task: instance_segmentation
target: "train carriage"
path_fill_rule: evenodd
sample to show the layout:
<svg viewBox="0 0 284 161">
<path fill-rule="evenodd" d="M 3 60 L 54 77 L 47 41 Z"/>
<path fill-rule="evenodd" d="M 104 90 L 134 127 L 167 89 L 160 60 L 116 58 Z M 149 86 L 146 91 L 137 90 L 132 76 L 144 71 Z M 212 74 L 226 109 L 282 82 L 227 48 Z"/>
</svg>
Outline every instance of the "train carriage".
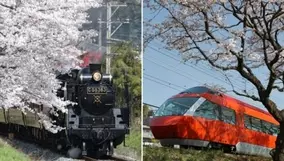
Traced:
<svg viewBox="0 0 284 161">
<path fill-rule="evenodd" d="M 160 143 L 164 146 L 180 145 L 182 147 L 186 147 L 190 146 L 197 147 L 221 148 L 227 151 L 235 151 L 244 154 L 269 156 L 271 149 L 275 147 L 276 136 L 279 130 L 279 123 L 267 112 L 228 96 L 205 87 L 195 87 L 184 91 L 172 97 L 166 101 L 161 106 L 156 112 L 150 123 L 151 130 L 155 138 L 160 140 Z"/>
<path fill-rule="evenodd" d="M 68 156 L 72 158 L 78 158 L 83 155 L 93 156 L 98 158 L 105 155 L 112 155 L 115 147 L 123 142 L 126 134 L 129 134 L 129 109 L 117 107 L 115 104 L 115 93 L 112 81 L 112 76 L 102 72 L 101 67 L 103 59 L 102 53 L 88 52 L 81 69 L 72 69 L 70 73 L 64 74 L 59 74 L 56 78 L 62 82 L 62 89 L 58 89 L 57 95 L 63 99 L 68 100 L 74 103 L 69 105 L 66 107 L 67 113 L 59 113 L 59 116 L 54 116 L 41 105 L 30 104 L 30 108 L 36 111 L 32 112 L 26 111 L 24 112 L 16 108 L 5 109 L 0 107 L 0 131 L 6 133 L 12 133 L 45 145 L 50 145 L 55 149 L 67 151 Z M 43 113 L 53 118 L 57 125 L 65 129 L 57 133 L 52 133 L 48 131 L 39 116 Z"/>
</svg>

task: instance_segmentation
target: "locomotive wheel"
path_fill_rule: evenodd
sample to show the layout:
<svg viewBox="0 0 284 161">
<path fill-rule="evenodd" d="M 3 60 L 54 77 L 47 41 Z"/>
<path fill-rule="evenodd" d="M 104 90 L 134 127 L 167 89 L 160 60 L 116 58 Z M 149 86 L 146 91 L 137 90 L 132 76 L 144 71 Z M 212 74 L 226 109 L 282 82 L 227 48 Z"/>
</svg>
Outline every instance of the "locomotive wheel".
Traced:
<svg viewBox="0 0 284 161">
<path fill-rule="evenodd" d="M 78 159 L 81 155 L 82 152 L 80 148 L 77 148 L 74 147 L 70 148 L 67 152 L 67 156 L 73 159 Z"/>
<path fill-rule="evenodd" d="M 105 143 L 98 147 L 94 147 L 93 149 L 89 149 L 88 154 L 92 155 L 94 158 L 98 159 L 107 158 L 113 155 L 114 150 L 113 143 L 111 142 L 105 142 Z"/>
<path fill-rule="evenodd" d="M 107 152 L 103 151 L 97 147 L 93 147 L 95 148 L 89 149 L 87 150 L 88 156 L 90 156 L 96 159 L 104 159 L 102 158 L 106 157 L 106 153 Z"/>
</svg>

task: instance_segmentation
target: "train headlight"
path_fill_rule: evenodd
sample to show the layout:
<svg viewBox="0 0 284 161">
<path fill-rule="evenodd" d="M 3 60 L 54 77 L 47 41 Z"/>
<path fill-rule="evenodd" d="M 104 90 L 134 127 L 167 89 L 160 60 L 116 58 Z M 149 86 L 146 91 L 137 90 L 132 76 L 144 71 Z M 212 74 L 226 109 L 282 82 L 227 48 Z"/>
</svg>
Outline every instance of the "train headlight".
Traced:
<svg viewBox="0 0 284 161">
<path fill-rule="evenodd" d="M 94 72 L 93 75 L 93 80 L 98 81 L 99 81 L 103 78 L 102 77 L 101 73 L 97 72 Z"/>
</svg>

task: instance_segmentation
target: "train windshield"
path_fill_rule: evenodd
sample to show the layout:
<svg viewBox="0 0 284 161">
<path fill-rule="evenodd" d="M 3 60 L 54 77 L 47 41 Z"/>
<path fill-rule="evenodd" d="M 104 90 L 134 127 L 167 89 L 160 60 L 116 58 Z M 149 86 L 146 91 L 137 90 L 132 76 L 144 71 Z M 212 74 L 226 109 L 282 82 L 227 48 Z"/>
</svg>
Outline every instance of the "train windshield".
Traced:
<svg viewBox="0 0 284 161">
<path fill-rule="evenodd" d="M 197 97 L 191 97 L 189 98 L 173 98 L 169 99 L 164 103 L 161 105 L 159 109 L 155 112 L 155 116 L 167 116 L 184 115 L 190 108 L 199 98 Z"/>
</svg>

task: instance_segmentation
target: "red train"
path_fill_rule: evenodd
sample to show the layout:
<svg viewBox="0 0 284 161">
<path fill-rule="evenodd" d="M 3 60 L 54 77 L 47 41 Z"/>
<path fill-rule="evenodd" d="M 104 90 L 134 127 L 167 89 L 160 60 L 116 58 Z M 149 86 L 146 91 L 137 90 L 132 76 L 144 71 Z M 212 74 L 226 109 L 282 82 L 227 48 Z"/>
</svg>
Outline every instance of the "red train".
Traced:
<svg viewBox="0 0 284 161">
<path fill-rule="evenodd" d="M 228 151 L 234 151 L 243 154 L 269 156 L 271 149 L 275 147 L 276 137 L 279 131 L 279 123 L 267 112 L 236 99 L 210 89 L 206 87 L 193 87 L 178 94 L 172 97 L 162 104 L 160 108 L 156 111 L 154 116 L 150 122 L 150 128 L 155 138 L 159 140 L 162 146 L 168 146 L 179 145 L 182 147 L 196 147 L 221 148 Z"/>
</svg>

